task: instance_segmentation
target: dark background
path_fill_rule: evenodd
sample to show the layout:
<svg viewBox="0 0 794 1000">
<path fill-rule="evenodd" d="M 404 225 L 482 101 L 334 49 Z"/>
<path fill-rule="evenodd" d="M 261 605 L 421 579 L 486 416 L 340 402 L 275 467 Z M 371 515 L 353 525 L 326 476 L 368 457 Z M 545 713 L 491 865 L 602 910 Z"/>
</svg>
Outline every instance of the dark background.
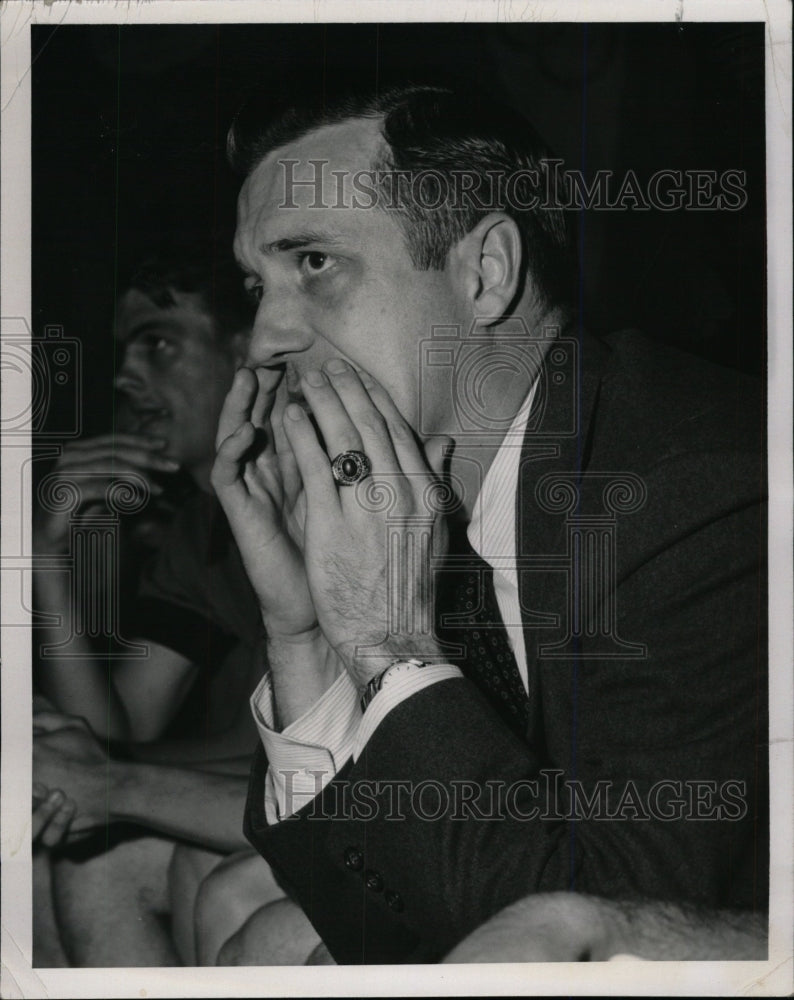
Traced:
<svg viewBox="0 0 794 1000">
<path fill-rule="evenodd" d="M 230 25 L 33 27 L 33 316 L 35 337 L 53 323 L 83 344 L 83 427 L 90 434 L 113 426 L 112 378 L 116 359 L 111 332 L 115 296 L 126 270 L 158 241 L 172 234 L 231 247 L 237 181 L 225 163 L 225 136 L 232 117 L 247 89 L 255 82 L 282 101 L 297 88 L 328 92 L 350 83 L 377 88 L 399 80 L 454 82 L 470 91 L 483 84 L 526 113 L 571 169 L 633 171 L 642 179 L 659 169 L 746 170 L 748 203 L 741 211 L 580 212 L 581 298 L 586 323 L 596 330 L 631 325 L 723 364 L 763 373 L 765 338 L 765 257 L 763 25 L 266 25 Z M 45 427 L 56 432 L 68 404 L 53 400 Z"/>
</svg>

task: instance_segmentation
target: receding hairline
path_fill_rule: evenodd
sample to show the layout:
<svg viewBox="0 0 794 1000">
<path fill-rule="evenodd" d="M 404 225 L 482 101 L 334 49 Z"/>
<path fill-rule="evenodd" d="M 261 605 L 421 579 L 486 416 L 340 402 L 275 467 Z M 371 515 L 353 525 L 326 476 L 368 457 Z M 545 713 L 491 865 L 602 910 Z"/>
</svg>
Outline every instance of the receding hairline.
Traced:
<svg viewBox="0 0 794 1000">
<path fill-rule="evenodd" d="M 384 133 L 386 113 L 381 111 L 370 114 L 350 114 L 333 121 L 325 121 L 305 127 L 284 142 L 265 151 L 256 162 L 252 164 L 245 177 L 243 186 L 266 161 L 277 162 L 289 148 L 329 132 L 334 132 L 353 125 L 369 126 L 370 142 L 360 144 L 363 152 L 371 153 L 367 167 L 372 168 L 377 166 L 383 157 L 387 157 L 391 149 Z M 304 162 L 309 162 L 308 157 Z"/>
</svg>

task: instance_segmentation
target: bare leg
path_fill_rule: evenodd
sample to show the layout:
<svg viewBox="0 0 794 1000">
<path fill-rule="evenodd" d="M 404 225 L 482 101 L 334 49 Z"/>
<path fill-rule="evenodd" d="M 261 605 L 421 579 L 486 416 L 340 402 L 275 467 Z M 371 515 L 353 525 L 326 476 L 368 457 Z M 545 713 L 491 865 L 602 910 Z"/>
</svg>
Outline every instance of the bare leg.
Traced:
<svg viewBox="0 0 794 1000">
<path fill-rule="evenodd" d="M 276 882 L 267 863 L 252 849 L 231 855 L 214 868 L 202 884 L 197 897 L 195 915 L 197 959 L 200 965 L 215 965 L 220 950 L 225 941 L 241 928 L 250 915 L 267 903 L 283 897 L 285 893 Z"/>
<path fill-rule="evenodd" d="M 172 927 L 172 934 L 175 946 L 184 965 L 194 967 L 197 963 L 195 923 L 194 915 L 197 893 L 202 882 L 207 876 L 223 859 L 223 855 L 214 852 L 184 844 L 177 844 L 174 849 L 169 869 L 169 889 L 171 905 Z"/>
<path fill-rule="evenodd" d="M 283 898 L 268 904 L 255 912 L 246 922 L 241 929 L 224 944 L 218 956 L 218 965 L 248 966 L 304 965 L 313 954 L 318 960 L 322 956 L 318 948 L 321 943 L 319 936 L 299 906 L 290 899 Z M 328 964 L 324 959 L 312 964 Z"/>
<path fill-rule="evenodd" d="M 160 838 L 142 837 L 123 841 L 102 852 L 81 860 L 69 855 L 59 858 L 54 867 L 53 891 L 57 915 L 65 950 L 76 967 L 171 966 L 181 964 L 171 940 L 167 875 L 174 843 Z"/>
</svg>

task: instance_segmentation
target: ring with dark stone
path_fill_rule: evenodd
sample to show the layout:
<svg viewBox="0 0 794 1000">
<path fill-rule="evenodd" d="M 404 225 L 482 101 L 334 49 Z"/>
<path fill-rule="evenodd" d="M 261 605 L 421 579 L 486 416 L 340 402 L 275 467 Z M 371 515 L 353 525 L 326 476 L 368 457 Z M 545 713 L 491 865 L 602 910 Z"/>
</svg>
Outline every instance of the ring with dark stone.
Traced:
<svg viewBox="0 0 794 1000">
<path fill-rule="evenodd" d="M 368 458 L 362 451 L 344 451 L 336 456 L 331 463 L 332 472 L 335 482 L 342 486 L 352 486 L 366 478 L 371 472 L 371 464 Z"/>
</svg>

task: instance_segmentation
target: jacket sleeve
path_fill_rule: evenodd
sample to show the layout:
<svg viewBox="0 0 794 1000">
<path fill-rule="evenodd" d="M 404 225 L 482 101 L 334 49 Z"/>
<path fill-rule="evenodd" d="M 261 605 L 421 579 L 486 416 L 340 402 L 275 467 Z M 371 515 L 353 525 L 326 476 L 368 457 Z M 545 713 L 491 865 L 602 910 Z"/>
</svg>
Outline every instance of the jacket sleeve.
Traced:
<svg viewBox="0 0 794 1000">
<path fill-rule="evenodd" d="M 661 463 L 646 475 L 649 502 L 626 539 L 614 595 L 619 635 L 644 645 L 642 657 L 620 660 L 590 656 L 586 635 L 579 655 L 537 660 L 534 713 L 538 721 L 528 743 L 513 735 L 471 682 L 462 678 L 443 681 L 409 698 L 384 718 L 359 758 L 294 822 L 268 829 L 248 827 L 251 839 L 286 878 L 338 962 L 434 961 L 497 910 L 528 893 L 571 889 L 615 899 L 649 897 L 716 906 L 765 908 L 767 890 L 766 715 L 764 563 L 765 541 L 761 483 L 727 495 L 719 486 L 731 454 L 700 454 Z M 670 508 L 670 482 L 693 495 Z"/>
</svg>

